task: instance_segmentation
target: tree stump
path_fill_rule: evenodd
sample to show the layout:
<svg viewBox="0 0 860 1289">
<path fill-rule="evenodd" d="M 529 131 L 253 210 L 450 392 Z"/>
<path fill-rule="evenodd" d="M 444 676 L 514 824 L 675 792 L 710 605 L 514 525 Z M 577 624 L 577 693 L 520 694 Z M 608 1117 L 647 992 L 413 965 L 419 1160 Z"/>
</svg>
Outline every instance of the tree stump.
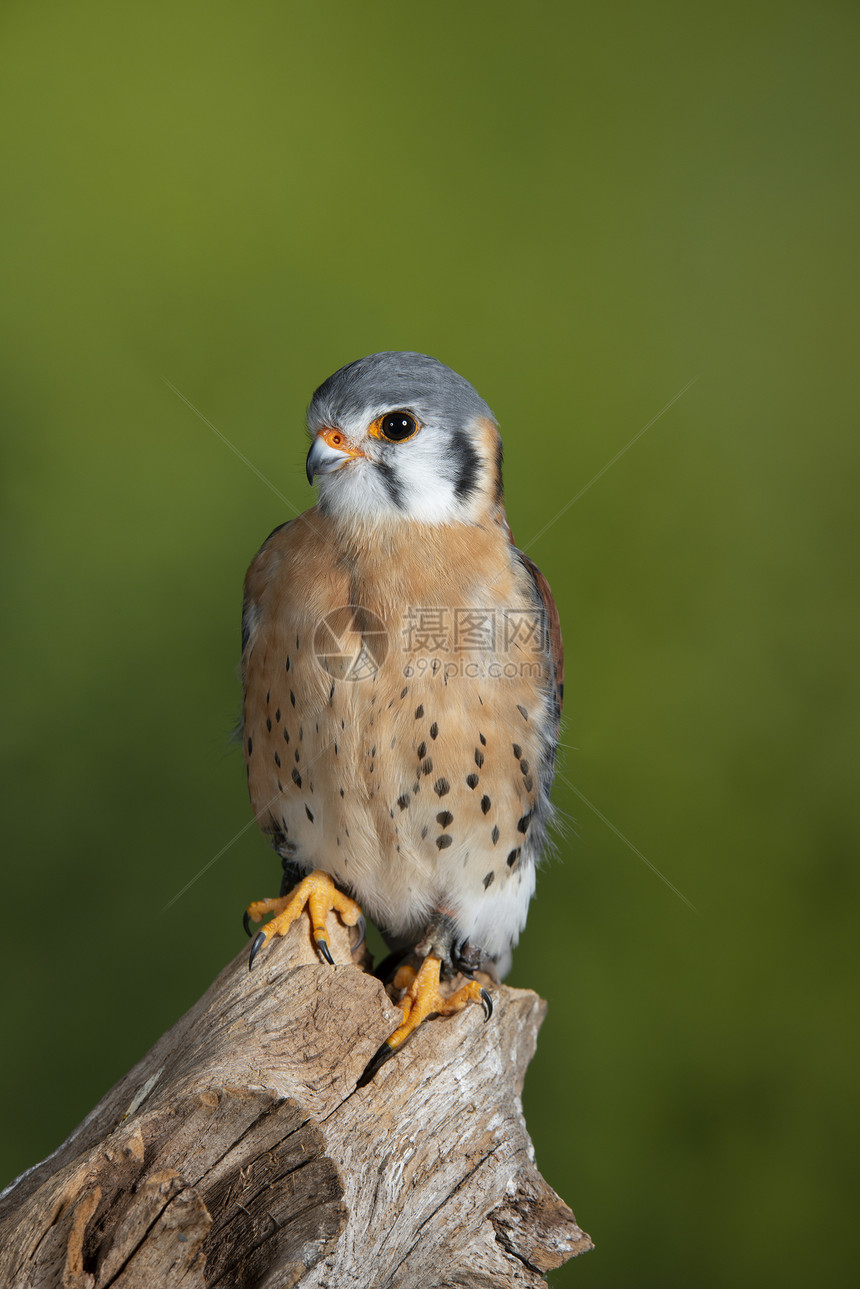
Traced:
<svg viewBox="0 0 860 1289">
<path fill-rule="evenodd" d="M 423 1024 L 398 1055 L 382 1067 L 366 1087 L 355 1086 L 366 1064 L 401 1018 L 378 979 L 354 966 L 348 930 L 331 914 L 328 929 L 335 968 L 319 962 L 304 919 L 284 938 L 266 946 L 249 974 L 246 949 L 221 973 L 206 993 L 102 1100 L 56 1152 L 21 1177 L 0 1198 L 0 1284 L 30 1289 L 301 1289 L 541 1286 L 543 1274 L 592 1246 L 572 1213 L 537 1172 L 519 1097 L 546 1005 L 530 991 L 494 988 L 495 1015 L 487 1025 L 479 1006 Z"/>
</svg>

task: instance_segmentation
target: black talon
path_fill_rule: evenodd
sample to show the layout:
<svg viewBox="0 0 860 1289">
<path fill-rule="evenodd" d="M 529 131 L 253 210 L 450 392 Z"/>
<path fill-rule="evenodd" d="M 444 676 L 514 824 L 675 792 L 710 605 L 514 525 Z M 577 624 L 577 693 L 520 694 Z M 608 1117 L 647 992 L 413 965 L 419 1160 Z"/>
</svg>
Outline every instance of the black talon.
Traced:
<svg viewBox="0 0 860 1289">
<path fill-rule="evenodd" d="M 328 945 L 327 941 L 320 939 L 315 941 L 317 949 L 330 966 L 334 966 L 335 964 Z"/>
<path fill-rule="evenodd" d="M 385 1041 L 369 1061 L 363 1072 L 357 1081 L 356 1088 L 363 1088 L 370 1082 L 381 1067 L 393 1056 L 398 1049 L 392 1048 Z"/>
<path fill-rule="evenodd" d="M 355 925 L 359 932 L 358 940 L 351 947 L 352 952 L 357 951 L 364 943 L 366 939 L 366 920 L 363 913 Z"/>
<path fill-rule="evenodd" d="M 250 972 L 253 965 L 256 955 L 267 939 L 267 935 L 265 930 L 261 930 L 255 938 L 251 947 L 249 958 L 248 967 Z"/>
<path fill-rule="evenodd" d="M 485 1023 L 491 1019 L 494 1010 L 492 998 L 489 992 L 483 987 L 480 992 L 482 1005 L 485 1012 Z"/>
<path fill-rule="evenodd" d="M 249 914 L 246 910 L 243 916 L 243 926 L 246 933 L 249 938 L 251 937 L 253 933 L 251 927 Z"/>
</svg>

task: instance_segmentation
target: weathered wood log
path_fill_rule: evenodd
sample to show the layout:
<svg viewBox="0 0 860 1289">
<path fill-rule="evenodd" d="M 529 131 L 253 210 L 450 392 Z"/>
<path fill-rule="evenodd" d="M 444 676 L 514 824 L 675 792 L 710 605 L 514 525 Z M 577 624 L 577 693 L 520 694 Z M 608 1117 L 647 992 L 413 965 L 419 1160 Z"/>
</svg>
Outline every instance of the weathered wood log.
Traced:
<svg viewBox="0 0 860 1289">
<path fill-rule="evenodd" d="M 55 1153 L 24 1175 L 0 1199 L 0 1285 L 36 1289 L 251 1289 L 467 1286 L 541 1286 L 542 1274 L 592 1246 L 569 1210 L 537 1172 L 519 1097 L 546 1005 L 532 992 L 496 987 L 494 1016 L 486 1026 L 479 1006 L 425 1024 L 365 1088 L 355 1086 L 370 1058 L 401 1018 L 379 981 L 353 965 L 348 932 L 332 914 L 328 925 L 336 968 L 319 963 L 303 919 L 286 938 L 268 945 L 249 974 L 243 950 L 203 996 L 108 1094 Z"/>
</svg>

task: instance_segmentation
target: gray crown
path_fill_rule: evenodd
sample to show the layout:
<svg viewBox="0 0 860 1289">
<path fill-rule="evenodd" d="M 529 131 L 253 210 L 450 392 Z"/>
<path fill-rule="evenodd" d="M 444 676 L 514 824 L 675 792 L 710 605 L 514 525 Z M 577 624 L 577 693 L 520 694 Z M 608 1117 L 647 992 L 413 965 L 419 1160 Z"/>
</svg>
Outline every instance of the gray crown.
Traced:
<svg viewBox="0 0 860 1289">
<path fill-rule="evenodd" d="M 339 425 L 364 417 L 371 419 L 388 410 L 413 410 L 421 421 L 442 420 L 454 429 L 462 429 L 478 416 L 495 421 L 492 411 L 467 380 L 434 358 L 415 352 L 385 351 L 357 360 L 334 373 L 316 390 L 308 409 L 308 427 L 312 434 L 325 425 Z"/>
</svg>

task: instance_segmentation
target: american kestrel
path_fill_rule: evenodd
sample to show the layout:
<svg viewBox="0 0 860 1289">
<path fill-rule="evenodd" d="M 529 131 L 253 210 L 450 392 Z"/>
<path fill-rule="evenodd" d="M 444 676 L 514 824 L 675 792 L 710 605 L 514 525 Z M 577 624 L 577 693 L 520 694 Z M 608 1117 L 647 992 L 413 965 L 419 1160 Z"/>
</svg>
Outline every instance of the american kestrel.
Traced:
<svg viewBox="0 0 860 1289">
<path fill-rule="evenodd" d="M 404 1021 L 379 1052 L 390 1054 L 428 1014 L 455 1011 L 474 998 L 492 1010 L 490 994 L 471 978 L 479 968 L 500 979 L 525 922 L 552 811 L 550 798 L 562 700 L 563 658 L 558 614 L 547 581 L 512 540 L 504 509 L 501 438 L 492 411 L 465 379 L 433 358 L 413 352 L 382 352 L 344 366 L 317 388 L 308 411 L 307 480 L 319 479 L 319 504 L 271 533 L 246 576 L 243 617 L 243 745 L 253 810 L 297 888 L 281 898 L 251 904 L 245 921 L 275 914 L 255 939 L 251 956 L 308 909 L 318 950 L 330 961 L 324 918 L 332 907 L 352 926 L 366 909 L 393 951 L 420 961 L 419 971 L 400 974 Z M 451 996 L 439 984 L 460 971 L 468 982 Z"/>
</svg>

